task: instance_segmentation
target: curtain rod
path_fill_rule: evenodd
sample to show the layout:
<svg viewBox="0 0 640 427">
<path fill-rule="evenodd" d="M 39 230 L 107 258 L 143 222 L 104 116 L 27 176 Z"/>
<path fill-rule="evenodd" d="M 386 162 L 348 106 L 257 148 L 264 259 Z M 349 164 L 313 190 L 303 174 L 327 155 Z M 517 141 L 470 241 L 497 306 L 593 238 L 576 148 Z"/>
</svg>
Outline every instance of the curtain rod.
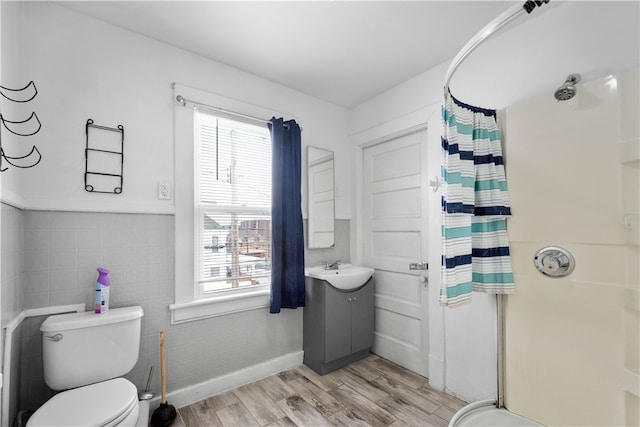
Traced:
<svg viewBox="0 0 640 427">
<path fill-rule="evenodd" d="M 209 110 L 227 115 L 234 116 L 261 123 L 267 125 L 271 123 L 271 120 L 266 120 L 261 118 L 240 113 L 209 105 L 196 102 L 185 98 L 181 95 L 176 95 L 176 101 L 181 105 L 186 107 L 188 102 L 194 107 Z M 289 128 L 288 124 L 284 122 L 284 128 Z M 302 131 L 302 128 L 299 129 Z"/>
<path fill-rule="evenodd" d="M 549 2 L 550 0 L 529 0 L 521 5 L 515 5 L 510 8 L 493 20 L 478 32 L 459 52 L 453 60 L 448 69 L 445 77 L 444 88 L 444 95 L 447 96 L 450 81 L 454 73 L 460 65 L 472 51 L 476 48 L 487 38 L 504 26 L 524 13 L 530 14 L 536 7 Z"/>
</svg>

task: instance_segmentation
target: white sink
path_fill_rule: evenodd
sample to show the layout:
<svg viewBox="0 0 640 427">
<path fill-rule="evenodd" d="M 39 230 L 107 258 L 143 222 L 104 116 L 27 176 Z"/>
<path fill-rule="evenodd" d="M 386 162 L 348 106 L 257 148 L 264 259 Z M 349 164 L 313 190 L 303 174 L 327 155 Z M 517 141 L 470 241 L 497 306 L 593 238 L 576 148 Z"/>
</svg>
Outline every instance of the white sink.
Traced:
<svg viewBox="0 0 640 427">
<path fill-rule="evenodd" d="M 322 266 L 312 267 L 305 269 L 305 274 L 306 276 L 326 281 L 334 287 L 341 290 L 351 290 L 356 289 L 364 285 L 372 276 L 374 272 L 373 268 L 361 266 L 354 266 L 350 264 L 341 264 L 337 270 L 327 270 Z"/>
</svg>

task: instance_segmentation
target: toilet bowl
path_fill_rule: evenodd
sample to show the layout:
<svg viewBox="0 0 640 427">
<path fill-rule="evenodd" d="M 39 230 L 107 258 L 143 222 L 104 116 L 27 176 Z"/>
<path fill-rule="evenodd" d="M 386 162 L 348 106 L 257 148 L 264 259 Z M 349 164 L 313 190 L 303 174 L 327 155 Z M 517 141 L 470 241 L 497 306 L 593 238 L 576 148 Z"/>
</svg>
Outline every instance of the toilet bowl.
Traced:
<svg viewBox="0 0 640 427">
<path fill-rule="evenodd" d="M 27 423 L 27 427 L 78 426 L 123 427 L 148 425 L 149 409 L 148 401 L 139 402 L 136 386 L 121 376 L 130 371 L 138 360 L 141 318 L 143 314 L 141 307 L 126 307 L 99 314 L 88 312 L 51 316 L 44 321 L 41 328 L 43 343 L 43 362 L 45 381 L 50 388 L 61 391 L 36 410 Z"/>
<path fill-rule="evenodd" d="M 122 377 L 62 392 L 54 396 L 35 412 L 28 421 L 27 426 L 110 426 L 135 426 L 140 413 L 136 387 L 130 382 Z"/>
</svg>

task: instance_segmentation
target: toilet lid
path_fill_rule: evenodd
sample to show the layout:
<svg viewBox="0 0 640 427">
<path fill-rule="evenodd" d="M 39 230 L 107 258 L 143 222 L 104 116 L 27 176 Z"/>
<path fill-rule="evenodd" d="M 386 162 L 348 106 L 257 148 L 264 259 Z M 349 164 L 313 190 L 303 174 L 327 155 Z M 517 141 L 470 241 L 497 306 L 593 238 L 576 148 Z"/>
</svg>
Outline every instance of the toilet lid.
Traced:
<svg viewBox="0 0 640 427">
<path fill-rule="evenodd" d="M 138 402 L 136 387 L 130 382 L 122 377 L 62 392 L 54 396 L 35 412 L 29 420 L 28 426 L 103 426 L 112 424 L 116 421 L 125 417 L 134 409 Z"/>
</svg>

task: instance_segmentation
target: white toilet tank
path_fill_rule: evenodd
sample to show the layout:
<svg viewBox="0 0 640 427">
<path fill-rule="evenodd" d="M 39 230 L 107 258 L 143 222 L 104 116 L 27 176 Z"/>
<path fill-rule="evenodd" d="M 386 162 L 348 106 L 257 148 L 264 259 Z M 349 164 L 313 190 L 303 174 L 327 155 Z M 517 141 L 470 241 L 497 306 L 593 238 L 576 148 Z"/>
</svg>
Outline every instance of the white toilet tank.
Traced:
<svg viewBox="0 0 640 427">
<path fill-rule="evenodd" d="M 97 314 L 91 311 L 86 312 L 49 316 L 39 328 L 42 333 L 44 378 L 47 385 L 54 390 L 64 390 L 94 383 L 125 375 L 135 366 L 139 354 L 141 323 L 143 311 L 141 306 L 110 309 L 107 313 Z"/>
</svg>

